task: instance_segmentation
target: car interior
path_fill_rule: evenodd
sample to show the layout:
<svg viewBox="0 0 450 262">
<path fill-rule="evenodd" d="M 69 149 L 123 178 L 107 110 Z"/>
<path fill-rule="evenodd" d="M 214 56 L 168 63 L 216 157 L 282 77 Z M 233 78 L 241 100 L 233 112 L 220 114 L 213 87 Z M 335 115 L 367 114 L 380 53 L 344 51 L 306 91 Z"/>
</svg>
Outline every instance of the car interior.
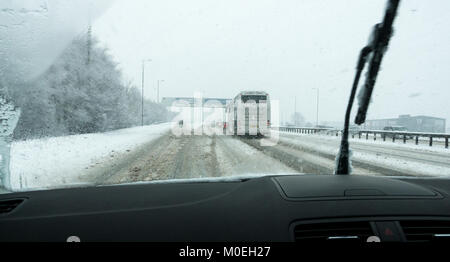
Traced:
<svg viewBox="0 0 450 262">
<path fill-rule="evenodd" d="M 156 183 L 104 186 L 84 188 L 73 188 L 8 194 L 0 197 L 0 241 L 40 241 L 63 242 L 75 233 L 83 241 L 156 241 L 197 242 L 221 241 L 293 242 L 332 241 L 365 243 L 370 236 L 377 236 L 381 241 L 406 242 L 440 242 L 450 240 L 450 183 L 447 179 L 431 178 L 391 178 L 349 175 L 310 175 L 265 176 L 256 178 L 243 178 L 235 181 Z"/>
<path fill-rule="evenodd" d="M 352 161 L 351 136 L 361 138 L 361 125 L 365 123 L 369 106 L 376 95 L 372 95 L 381 65 L 382 59 L 389 56 L 388 45 L 394 34 L 394 24 L 400 0 L 388 0 L 381 22 L 375 25 L 368 43 L 357 54 L 356 72 L 342 124 L 338 129 L 317 123 L 316 129 L 308 127 L 302 137 L 333 129 L 331 137 L 317 136 L 324 141 L 337 141 L 332 162 L 334 173 L 309 172 L 241 174 L 230 176 L 219 176 L 218 158 L 227 154 L 218 147 L 212 151 L 217 141 L 208 144 L 199 138 L 200 144 L 189 138 L 181 145 L 176 145 L 171 135 L 151 145 L 162 148 L 171 146 L 177 150 L 186 144 L 186 148 L 173 158 L 182 162 L 184 166 L 158 154 L 148 155 L 139 167 L 117 165 L 101 173 L 96 183 L 86 186 L 61 182 L 59 187 L 26 189 L 20 175 L 20 189 L 0 194 L 0 242 L 226 242 L 257 243 L 280 242 L 307 244 L 365 244 L 374 242 L 423 244 L 428 243 L 450 243 L 450 179 L 444 173 L 433 176 L 401 173 L 376 175 L 356 173 Z M 246 125 L 239 126 L 236 119 L 211 124 L 224 132 L 230 129 L 234 132 L 227 140 L 217 140 L 230 150 L 240 141 L 260 141 L 275 128 L 273 118 L 261 122 L 267 133 L 258 132 L 256 138 L 249 135 L 249 110 L 244 110 Z M 170 170 L 181 170 L 197 160 L 189 154 L 195 148 L 204 153 L 198 157 L 206 162 L 213 155 L 217 157 L 211 168 L 202 162 L 198 177 L 190 176 L 179 179 L 141 178 L 139 174 L 154 175 L 156 169 L 141 170 L 151 162 Z M 257 95 L 257 102 L 269 100 L 269 93 L 254 91 L 241 91 L 228 105 L 226 111 L 231 119 L 240 111 L 235 109 L 244 100 L 251 100 Z M 145 61 L 142 61 L 142 96 L 131 102 L 143 106 L 135 110 L 138 114 L 135 126 L 146 132 L 144 121 L 144 73 Z M 285 153 L 301 149 L 303 145 L 289 146 L 285 139 L 284 151 L 279 151 L 278 159 L 287 157 L 299 165 L 301 159 Z M 366 143 L 364 148 L 387 141 L 376 140 L 376 132 L 387 134 L 404 131 L 392 126 L 376 131 L 372 140 Z M 123 171 L 135 180 L 108 180 L 113 182 L 105 183 L 108 173 Z M 431 151 L 428 160 L 444 167 L 441 160 L 433 160 L 434 154 L 442 159 L 448 148 Z M 129 163 L 140 162 L 138 155 L 148 153 L 143 145 L 134 155 L 126 155 Z M 175 126 L 181 129 L 189 126 L 189 121 L 176 119 Z M 261 162 L 242 166 L 250 169 L 264 164 L 269 166 L 276 162 Z M 440 134 L 445 140 L 437 140 L 436 144 L 448 147 L 448 134 Z M 358 110 L 353 122 L 349 119 L 356 99 L 358 104 Z M 366 68 L 367 72 L 358 97 L 359 79 Z M 415 155 L 409 151 L 405 154 L 419 164 L 424 162 Z M 115 161 L 118 152 L 107 151 L 108 161 Z M 107 144 L 113 142 L 115 135 L 105 132 Z M 67 132 L 67 136 L 84 141 L 89 136 L 79 137 Z M 385 147 L 387 161 L 392 156 L 391 147 Z M 236 151 L 249 151 L 250 146 L 242 144 Z M 245 132 L 245 138 L 235 138 L 240 128 Z M 156 103 L 159 103 L 159 89 L 163 80 L 157 80 L 158 93 Z M 93 157 L 96 161 L 89 162 L 85 170 L 90 169 L 98 159 Z M 124 155 L 131 150 L 132 145 L 126 144 Z M 312 152 L 304 146 L 304 157 Z M 18 156 L 24 158 L 31 152 L 25 151 Z M 295 133 L 303 129 L 293 124 Z M 319 92 L 317 88 L 317 111 L 319 107 Z M 373 146 L 372 151 L 380 150 L 381 146 Z M 77 114 L 84 117 L 88 114 L 83 111 Z M 147 132 L 136 140 L 147 138 Z M 228 158 L 240 160 L 239 155 Z M 49 176 L 49 181 L 60 179 Z M 33 142 L 23 140 L 21 145 Z M 76 102 L 73 111 L 80 106 Z M 420 134 L 416 134 L 416 146 Z M 412 150 L 412 144 L 404 150 Z M 55 153 L 47 157 L 53 160 Z"/>
</svg>

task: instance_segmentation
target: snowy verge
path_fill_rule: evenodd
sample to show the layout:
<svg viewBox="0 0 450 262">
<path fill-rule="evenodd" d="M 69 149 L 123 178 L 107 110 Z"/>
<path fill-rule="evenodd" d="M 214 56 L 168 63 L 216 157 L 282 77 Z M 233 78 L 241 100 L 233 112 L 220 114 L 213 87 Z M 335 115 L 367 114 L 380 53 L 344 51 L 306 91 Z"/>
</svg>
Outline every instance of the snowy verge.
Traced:
<svg viewBox="0 0 450 262">
<path fill-rule="evenodd" d="M 390 138 L 385 141 L 378 135 L 377 140 L 373 140 L 373 136 L 369 136 L 369 139 L 364 138 L 366 137 L 358 138 L 356 135 L 354 139 L 349 135 L 349 143 L 354 144 L 376 145 L 380 145 L 386 147 L 404 150 L 406 149 L 418 152 L 431 152 L 442 153 L 450 155 L 450 149 L 444 147 L 443 140 L 437 139 L 438 138 L 433 139 L 433 145 L 431 148 L 428 143 L 429 140 L 424 138 L 419 139 L 420 142 L 419 145 L 415 145 L 413 139 L 408 139 L 407 143 L 403 143 L 402 138 L 397 138 L 396 142 L 391 142 Z M 324 134 L 305 134 L 289 132 L 282 131 L 278 131 L 274 130 L 273 132 L 279 132 L 279 134 L 283 134 L 293 136 L 319 138 L 322 140 L 331 141 L 337 141 L 338 144 L 341 140 L 341 136 L 328 135 Z M 436 144 L 436 142 L 443 143 L 441 144 Z"/>
<path fill-rule="evenodd" d="M 388 154 L 384 154 L 384 151 L 388 153 L 392 150 L 400 150 L 424 157 L 431 153 L 439 153 L 443 157 L 450 156 L 450 149 L 440 148 L 427 148 L 424 146 L 409 145 L 389 143 L 390 142 L 351 139 L 349 142 L 353 152 L 352 159 L 360 162 L 378 166 L 388 169 L 399 171 L 413 175 L 422 176 L 450 176 L 450 168 L 446 166 L 437 165 L 431 162 L 427 163 L 417 161 L 403 157 L 396 157 Z M 314 135 L 298 134 L 286 132 L 278 132 L 283 135 L 280 137 L 280 141 L 285 143 L 297 145 L 313 151 L 329 155 L 337 155 L 339 148 L 340 137 L 327 136 L 323 135 Z M 383 146 L 386 149 L 375 153 L 371 150 L 371 145 Z M 352 148 L 353 144 L 365 146 L 368 150 Z"/>
<path fill-rule="evenodd" d="M 160 137 L 171 129 L 171 123 L 164 123 L 162 124 L 129 128 L 103 133 L 86 134 L 21 141 L 13 143 L 11 148 L 10 181 L 10 190 L 15 191 L 23 191 L 42 188 L 60 187 L 66 185 L 81 185 L 85 184 L 84 175 L 88 170 L 105 161 L 112 158 L 116 155 L 129 153 L 139 146 L 154 140 Z"/>
</svg>

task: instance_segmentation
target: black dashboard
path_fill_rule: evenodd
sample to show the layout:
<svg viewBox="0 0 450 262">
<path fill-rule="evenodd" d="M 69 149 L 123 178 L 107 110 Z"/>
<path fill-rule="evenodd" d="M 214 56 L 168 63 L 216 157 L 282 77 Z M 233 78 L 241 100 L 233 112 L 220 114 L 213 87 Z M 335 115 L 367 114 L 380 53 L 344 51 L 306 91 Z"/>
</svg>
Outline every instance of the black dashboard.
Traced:
<svg viewBox="0 0 450 262">
<path fill-rule="evenodd" d="M 369 240 L 378 241 L 413 242 L 446 241 L 450 238 L 450 180 L 437 178 L 391 178 L 350 175 L 289 175 L 285 176 L 267 176 L 250 179 L 210 182 L 153 183 L 75 188 L 13 193 L 0 195 L 0 241 L 36 241 L 65 242 L 73 235 L 83 242 L 98 241 L 176 241 L 180 242 L 231 241 L 286 242 L 317 241 L 350 241 L 365 242 Z"/>
</svg>

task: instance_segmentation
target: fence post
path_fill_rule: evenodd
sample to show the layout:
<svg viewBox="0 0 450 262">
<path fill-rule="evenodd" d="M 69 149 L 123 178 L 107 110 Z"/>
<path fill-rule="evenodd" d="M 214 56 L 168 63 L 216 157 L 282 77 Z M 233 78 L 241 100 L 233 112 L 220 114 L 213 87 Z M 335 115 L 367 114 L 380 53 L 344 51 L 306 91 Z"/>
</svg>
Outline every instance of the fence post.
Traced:
<svg viewBox="0 0 450 262">
<path fill-rule="evenodd" d="M 431 147 L 433 142 L 433 138 L 434 137 L 430 136 L 429 145 Z"/>
<path fill-rule="evenodd" d="M 445 140 L 445 148 L 448 148 L 448 137 L 446 137 Z"/>
<path fill-rule="evenodd" d="M 374 133 L 374 141 L 376 141 L 376 133 Z"/>
<path fill-rule="evenodd" d="M 404 134 L 403 137 L 403 142 L 405 145 L 406 141 L 406 134 Z"/>
<path fill-rule="evenodd" d="M 418 145 L 419 141 L 419 136 L 417 135 L 415 140 L 415 144 Z"/>
<path fill-rule="evenodd" d="M 369 133 L 367 131 L 366 133 L 366 140 L 368 140 L 368 137 Z"/>
</svg>

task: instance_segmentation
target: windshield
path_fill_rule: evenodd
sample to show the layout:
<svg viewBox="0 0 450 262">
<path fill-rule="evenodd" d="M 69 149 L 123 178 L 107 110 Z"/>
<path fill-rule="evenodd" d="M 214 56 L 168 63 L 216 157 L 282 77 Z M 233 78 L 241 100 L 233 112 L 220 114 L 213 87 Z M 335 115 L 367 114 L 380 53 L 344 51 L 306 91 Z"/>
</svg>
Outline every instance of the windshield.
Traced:
<svg viewBox="0 0 450 262">
<path fill-rule="evenodd" d="M 345 113 L 360 50 L 367 45 L 374 25 L 383 21 L 386 1 L 332 0 L 285 1 L 261 0 L 194 0 L 190 1 L 104 0 L 5 0 L 0 5 L 0 192 L 22 191 L 77 186 L 111 185 L 138 182 L 216 180 L 270 175 L 333 174 L 343 132 Z M 384 56 L 364 124 L 354 124 L 358 106 L 352 108 L 349 134 L 351 175 L 434 177 L 450 175 L 449 122 L 450 80 L 450 36 L 446 33 L 450 27 L 450 3 L 444 0 L 431 2 L 411 0 L 401 2 L 393 25 L 394 31 Z M 360 86 L 364 82 L 364 70 Z"/>
</svg>

